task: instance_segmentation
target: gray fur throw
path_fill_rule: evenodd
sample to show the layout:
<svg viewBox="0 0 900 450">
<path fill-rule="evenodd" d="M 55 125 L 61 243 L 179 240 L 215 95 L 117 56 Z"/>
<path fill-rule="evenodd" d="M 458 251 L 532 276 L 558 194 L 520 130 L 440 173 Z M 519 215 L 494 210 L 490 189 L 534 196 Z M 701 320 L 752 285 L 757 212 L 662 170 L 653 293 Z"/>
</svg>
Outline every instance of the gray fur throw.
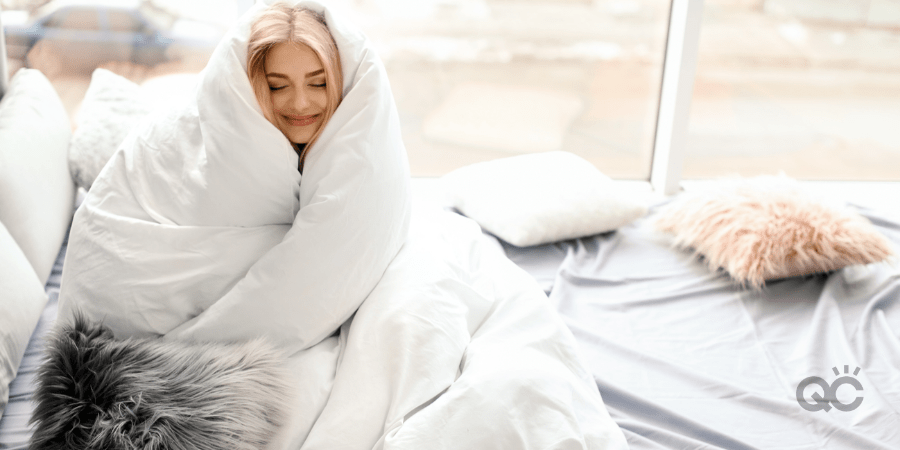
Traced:
<svg viewBox="0 0 900 450">
<path fill-rule="evenodd" d="M 183 450 L 265 449 L 270 446 L 285 422 L 292 391 L 283 354 L 261 341 L 238 344 L 191 344 L 153 339 L 115 339 L 108 328 L 79 317 L 72 324 L 59 327 L 47 342 L 47 356 L 39 372 L 35 400 L 37 404 L 32 420 L 35 430 L 29 446 L 31 450 L 95 449 L 114 450 L 156 449 Z"/>
</svg>

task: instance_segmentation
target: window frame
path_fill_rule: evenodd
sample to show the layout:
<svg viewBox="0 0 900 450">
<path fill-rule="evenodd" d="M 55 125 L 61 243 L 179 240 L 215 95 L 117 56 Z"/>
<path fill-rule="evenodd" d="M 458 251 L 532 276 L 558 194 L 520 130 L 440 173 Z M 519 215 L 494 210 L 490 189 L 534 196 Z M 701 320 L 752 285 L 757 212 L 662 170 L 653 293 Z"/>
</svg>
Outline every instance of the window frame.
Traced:
<svg viewBox="0 0 900 450">
<path fill-rule="evenodd" d="M 7 55 L 4 29 L 3 27 L 2 20 L 0 20 L 0 100 L 3 97 L 8 89 L 9 82 L 7 62 Z M 2 16 L 2 5 L 0 5 L 0 16 Z"/>
<path fill-rule="evenodd" d="M 690 110 L 699 49 L 699 40 L 704 4 L 703 0 L 671 0 L 670 18 L 666 46 L 658 112 L 651 169 L 650 183 L 655 193 L 667 196 L 677 193 L 680 189 L 690 115 Z"/>
</svg>

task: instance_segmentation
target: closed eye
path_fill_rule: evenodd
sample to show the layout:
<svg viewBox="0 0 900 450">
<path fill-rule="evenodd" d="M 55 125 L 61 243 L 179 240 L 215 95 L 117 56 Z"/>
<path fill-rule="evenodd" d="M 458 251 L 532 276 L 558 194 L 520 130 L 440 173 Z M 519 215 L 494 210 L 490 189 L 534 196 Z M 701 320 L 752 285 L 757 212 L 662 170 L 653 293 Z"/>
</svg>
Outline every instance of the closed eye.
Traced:
<svg viewBox="0 0 900 450">
<path fill-rule="evenodd" d="M 277 91 L 285 88 L 287 86 L 279 86 L 277 87 L 273 86 L 269 86 L 270 91 Z"/>
</svg>

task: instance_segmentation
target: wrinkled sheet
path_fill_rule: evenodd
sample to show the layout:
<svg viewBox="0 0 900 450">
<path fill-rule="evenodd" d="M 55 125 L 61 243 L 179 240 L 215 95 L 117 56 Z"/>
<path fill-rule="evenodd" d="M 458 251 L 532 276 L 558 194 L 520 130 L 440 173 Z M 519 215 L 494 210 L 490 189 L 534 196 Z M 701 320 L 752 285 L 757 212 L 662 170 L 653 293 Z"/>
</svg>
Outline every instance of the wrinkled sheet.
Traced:
<svg viewBox="0 0 900 450">
<path fill-rule="evenodd" d="M 330 389 L 304 391 L 291 433 L 294 444 L 303 442 L 302 449 L 621 449 L 628 448 L 623 435 L 607 413 L 593 380 L 578 354 L 575 341 L 534 281 L 505 257 L 495 244 L 485 239 L 476 223 L 460 216 L 434 208 L 414 209 L 409 239 L 389 267 L 380 282 L 353 317 L 336 336 L 294 357 L 304 359 L 307 352 L 321 362 L 301 380 L 317 379 Z M 329 354 L 336 360 L 336 368 L 323 363 Z M 320 412 L 309 405 L 323 405 Z"/>
<path fill-rule="evenodd" d="M 770 281 L 762 292 L 738 288 L 722 273 L 713 273 L 688 253 L 669 248 L 670 240 L 651 229 L 646 218 L 612 233 L 523 250 L 504 244 L 507 255 L 541 282 L 578 342 L 614 420 L 621 426 L 632 449 L 720 448 L 725 449 L 900 449 L 900 266 L 896 262 L 849 267 L 830 274 Z M 837 388 L 836 398 L 845 405 L 862 396 L 860 407 L 851 411 L 802 409 L 797 399 L 797 387 L 806 377 L 820 377 L 828 387 L 845 375 L 858 380 L 863 390 L 847 385 Z M 900 249 L 900 220 L 898 216 L 856 207 Z M 825 388 L 812 384 L 802 394 L 807 403 L 817 404 L 812 395 L 823 395 Z"/>
</svg>

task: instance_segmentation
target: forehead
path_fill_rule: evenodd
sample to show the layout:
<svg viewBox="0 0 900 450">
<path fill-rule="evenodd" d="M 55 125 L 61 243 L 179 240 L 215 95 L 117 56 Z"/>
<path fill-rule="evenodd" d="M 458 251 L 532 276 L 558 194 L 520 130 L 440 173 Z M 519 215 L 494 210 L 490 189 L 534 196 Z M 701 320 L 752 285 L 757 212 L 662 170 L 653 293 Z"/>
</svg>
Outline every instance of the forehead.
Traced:
<svg viewBox="0 0 900 450">
<path fill-rule="evenodd" d="M 280 43 L 273 46 L 266 55 L 265 68 L 266 73 L 278 73 L 290 76 L 292 78 L 301 78 L 305 77 L 307 73 L 323 69 L 322 64 L 318 57 L 308 46 L 298 43 Z"/>
</svg>

